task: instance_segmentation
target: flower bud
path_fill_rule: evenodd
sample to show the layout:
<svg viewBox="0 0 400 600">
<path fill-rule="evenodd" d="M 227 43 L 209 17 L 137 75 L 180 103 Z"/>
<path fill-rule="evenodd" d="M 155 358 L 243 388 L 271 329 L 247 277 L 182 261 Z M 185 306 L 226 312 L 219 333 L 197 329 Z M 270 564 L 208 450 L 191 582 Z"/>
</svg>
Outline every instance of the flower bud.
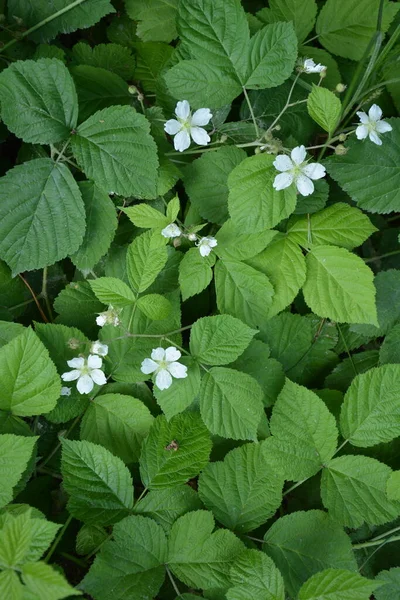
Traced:
<svg viewBox="0 0 400 600">
<path fill-rule="evenodd" d="M 338 136 L 338 140 L 341 142 L 343 142 L 347 139 L 347 135 L 344 133 L 343 133 Z"/>
<path fill-rule="evenodd" d="M 135 95 L 139 93 L 139 92 L 136 86 L 132 85 L 131 84 L 128 88 L 128 92 L 132 95 Z"/>
<path fill-rule="evenodd" d="M 335 90 L 337 91 L 335 92 L 341 93 L 345 91 L 347 86 L 342 83 L 338 83 L 340 84 L 337 84 Z"/>
<path fill-rule="evenodd" d="M 175 238 L 174 238 L 172 243 L 175 248 L 179 247 L 181 245 L 181 241 L 179 237 Z"/>
<path fill-rule="evenodd" d="M 338 155 L 345 155 L 349 149 L 344 146 L 345 145 L 340 144 L 336 146 L 335 150 L 335 154 Z"/>
<path fill-rule="evenodd" d="M 188 239 L 189 240 L 193 242 L 195 242 L 197 239 L 197 235 L 195 233 L 191 233 L 187 235 Z"/>
<path fill-rule="evenodd" d="M 74 350 L 78 349 L 80 345 L 80 340 L 76 338 L 71 338 L 67 341 L 67 345 L 70 349 Z"/>
<path fill-rule="evenodd" d="M 226 134 L 223 134 L 220 138 L 219 142 L 221 143 L 225 143 L 227 141 L 228 137 Z"/>
</svg>

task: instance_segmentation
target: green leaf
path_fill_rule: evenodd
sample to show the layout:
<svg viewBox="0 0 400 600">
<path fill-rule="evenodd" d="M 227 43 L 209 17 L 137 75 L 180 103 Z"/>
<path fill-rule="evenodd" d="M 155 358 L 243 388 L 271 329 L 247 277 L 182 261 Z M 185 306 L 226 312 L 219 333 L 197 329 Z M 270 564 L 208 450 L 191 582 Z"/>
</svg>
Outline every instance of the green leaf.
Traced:
<svg viewBox="0 0 400 600">
<path fill-rule="evenodd" d="M 259 232 L 273 227 L 286 218 L 294 211 L 296 204 L 296 192 L 293 185 L 278 193 L 273 187 L 273 182 L 277 172 L 273 164 L 274 156 L 267 154 L 260 154 L 245 159 L 231 172 L 228 178 L 229 194 L 228 204 L 230 216 L 233 220 L 238 231 L 245 233 Z"/>
<path fill-rule="evenodd" d="M 14 274 L 27 270 L 38 269 L 52 264 L 75 252 L 82 243 L 85 229 L 85 210 L 80 191 L 70 172 L 64 164 L 56 163 L 47 158 L 40 158 L 16 166 L 0 179 L 0 256 L 9 264 Z"/>
<path fill-rule="evenodd" d="M 307 278 L 303 287 L 304 299 L 313 312 L 319 316 L 341 322 L 362 323 L 377 325 L 377 317 L 375 299 L 375 289 L 373 285 L 373 273 L 361 258 L 351 253 L 345 249 L 326 245 L 312 247 L 307 256 Z"/>
<path fill-rule="evenodd" d="M 95 67 L 100 67 L 114 73 L 120 77 L 127 80 L 132 79 L 135 65 L 135 61 L 130 49 L 122 46 L 116 43 L 99 44 L 92 48 L 87 42 L 79 42 L 73 47 L 72 52 L 75 61 L 79 64 L 89 65 Z"/>
<path fill-rule="evenodd" d="M 299 53 L 304 59 L 309 58 L 313 59 L 315 63 L 319 63 L 327 67 L 325 72 L 325 76 L 322 81 L 321 85 L 333 91 L 338 83 L 342 83 L 342 77 L 339 69 L 338 64 L 331 54 L 324 49 L 309 45 L 304 45 L 299 48 Z M 317 85 L 320 80 L 320 76 L 319 72 L 314 74 L 307 74 L 307 80 Z"/>
<path fill-rule="evenodd" d="M 62 526 L 61 524 L 50 522 L 41 516 L 37 518 L 35 516 L 31 516 L 29 524 L 31 532 L 31 537 L 32 537 L 29 549 L 25 557 L 25 561 L 32 562 L 39 560 L 43 556 L 44 552 L 48 549 L 51 543 Z M 30 515 L 34 515 L 36 511 L 33 509 Z M 28 506 L 26 510 L 30 511 L 31 510 Z"/>
<path fill-rule="evenodd" d="M 216 238 L 218 242 L 218 246 L 215 251 L 221 259 L 245 261 L 256 256 L 278 235 L 277 231 L 268 229 L 262 232 L 255 233 L 251 234 L 238 232 L 232 219 L 228 219 L 217 233 Z"/>
<path fill-rule="evenodd" d="M 0 261 L 0 314 L 4 321 L 0 321 L 0 342 L 3 346 L 6 340 L 9 341 L 14 337 L 14 332 L 17 332 L 18 328 L 22 330 L 20 325 L 16 323 L 11 323 L 7 320 L 13 315 L 13 319 L 23 312 L 25 306 L 24 302 L 29 299 L 28 291 L 22 280 L 18 277 L 12 277 L 11 269 L 2 261 Z M 17 306 L 22 304 L 22 306 Z"/>
<path fill-rule="evenodd" d="M 187 513 L 202 508 L 202 503 L 197 493 L 188 484 L 183 486 L 158 490 L 151 490 L 135 505 L 134 509 L 135 513 L 150 517 L 163 527 L 164 531 L 169 532 L 173 524 L 178 518 Z"/>
<path fill-rule="evenodd" d="M 363 373 L 378 365 L 379 361 L 379 352 L 376 350 L 370 350 L 354 354 L 350 357 L 345 359 L 335 367 L 331 374 L 328 375 L 325 380 L 325 386 L 332 389 L 340 390 L 344 393 L 348 388 L 356 375 Z"/>
<path fill-rule="evenodd" d="M 75 86 L 66 66 L 60 61 L 56 59 L 41 59 L 37 61 L 19 61 L 11 65 L 0 73 L 0 95 L 2 119 L 10 130 L 18 137 L 29 143 L 51 144 L 65 140 L 76 126 L 78 114 L 78 104 Z"/>
<path fill-rule="evenodd" d="M 177 414 L 182 412 L 191 405 L 199 393 L 201 380 L 200 367 L 191 357 L 184 356 L 179 359 L 179 362 L 187 366 L 187 377 L 180 379 L 174 380 L 173 384 L 167 390 L 160 390 L 155 386 L 153 389 L 153 393 L 160 407 L 168 420 Z"/>
<path fill-rule="evenodd" d="M 156 145 L 150 134 L 150 126 L 146 118 L 131 107 L 123 106 L 113 106 L 97 112 L 78 127 L 76 134 L 72 138 L 72 149 L 76 160 L 88 177 L 92 179 L 99 188 L 108 193 L 112 191 L 123 196 L 129 196 L 133 195 L 139 198 L 153 199 L 156 195 L 157 170 L 158 164 Z"/>
<path fill-rule="evenodd" d="M 183 582 L 190 587 L 199 588 L 206 590 L 214 588 L 227 588 L 230 583 L 229 570 L 232 562 L 245 548 L 241 541 L 230 531 L 223 529 L 219 529 L 213 533 L 215 525 L 213 516 L 210 512 L 199 510 L 187 514 L 179 518 L 173 525 L 169 539 L 168 560 L 168 565 L 172 572 Z"/>
<path fill-rule="evenodd" d="M 190 351 L 197 361 L 210 365 L 222 365 L 227 364 L 237 359 L 249 345 L 256 332 L 239 320 L 229 315 L 218 315 L 211 317 L 205 317 L 196 321 L 192 327 L 190 339 Z"/>
<path fill-rule="evenodd" d="M 242 149 L 232 146 L 228 146 L 217 149 L 211 153 L 203 153 L 201 157 L 197 159 L 185 168 L 184 173 L 184 185 L 191 202 L 203 218 L 214 223 L 222 224 L 228 217 L 228 176 L 231 172 L 233 168 L 240 164 L 246 157 L 246 153 Z"/>
<path fill-rule="evenodd" d="M 391 124 L 393 131 L 384 134 L 382 146 L 378 147 L 369 140 L 364 142 L 354 139 L 350 139 L 347 144 L 348 152 L 341 156 L 333 156 L 325 161 L 328 173 L 357 204 L 361 208 L 370 212 L 383 214 L 400 210 L 400 166 L 391 158 L 396 154 L 400 139 L 400 119 L 391 118 L 386 121 Z M 353 38 L 350 43 L 354 44 Z"/>
<path fill-rule="evenodd" d="M 12 501 L 13 497 L 13 489 L 17 484 L 26 468 L 30 459 L 36 442 L 38 437 L 26 437 L 9 434 L 2 434 L 0 438 L 0 508 Z"/>
<path fill-rule="evenodd" d="M 394 501 L 400 501 L 400 471 L 395 471 L 391 473 L 387 482 L 386 490 L 389 500 Z"/>
<path fill-rule="evenodd" d="M 268 23 L 279 21 L 292 21 L 299 43 L 303 42 L 312 30 L 314 25 L 317 12 L 317 5 L 315 0 L 269 0 L 269 9 L 265 8 L 257 12 L 256 16 L 263 22 Z"/>
<path fill-rule="evenodd" d="M 372 224 L 369 218 L 356 208 L 344 203 L 338 202 L 320 211 L 313 214 L 308 218 L 304 217 L 294 220 L 293 224 L 288 227 L 288 237 L 296 242 L 305 248 L 309 248 L 313 245 L 319 245 L 330 244 L 340 246 L 350 250 L 360 245 L 377 230 Z"/>
<path fill-rule="evenodd" d="M 145 43 L 136 43 L 136 55 L 137 63 L 135 71 L 135 79 L 140 81 L 145 92 L 156 92 L 159 76 L 161 72 L 173 53 L 173 49 L 170 45 L 163 43 L 156 43 L 149 42 Z M 163 23 L 163 31 L 165 30 Z"/>
<path fill-rule="evenodd" d="M 395 567 L 388 570 L 381 571 L 377 576 L 377 580 L 383 583 L 382 587 L 375 591 L 376 600 L 396 600 L 396 593 L 398 596 L 400 589 L 400 568 Z"/>
<path fill-rule="evenodd" d="M 68 510 L 74 517 L 89 524 L 106 525 L 113 524 L 125 516 L 133 508 L 133 486 L 131 476 L 123 462 L 104 447 L 87 441 L 72 441 L 64 439 L 62 443 L 62 456 L 61 467 L 63 478 L 63 485 L 69 495 Z"/>
<path fill-rule="evenodd" d="M 286 23 L 281 22 L 268 25 L 256 33 L 250 41 L 249 54 L 248 77 L 244 85 L 248 89 L 261 89 L 276 87 L 282 84 L 289 77 L 293 70 L 297 56 L 297 39 L 292 23 Z"/>
<path fill-rule="evenodd" d="M 59 294 L 54 300 L 54 309 L 59 315 L 56 322 L 71 326 L 75 326 L 93 339 L 96 334 L 97 337 L 98 328 L 96 324 L 96 317 L 100 312 L 104 311 L 104 306 L 96 297 L 87 281 L 70 282 Z"/>
<path fill-rule="evenodd" d="M 140 516 L 129 516 L 113 527 L 113 539 L 105 543 L 90 569 L 83 580 L 81 586 L 84 591 L 99 600 L 110 600 L 111 596 L 115 600 L 137 600 L 156 597 L 164 580 L 167 545 L 165 534 L 161 526 L 151 519 Z"/>
<path fill-rule="evenodd" d="M 149 434 L 142 446 L 142 451 L 140 459 L 140 467 L 141 479 L 146 487 L 152 489 L 159 489 L 181 485 L 198 474 L 203 467 L 207 464 L 211 450 L 211 441 L 207 430 L 201 420 L 199 415 L 195 413 L 187 413 L 174 416 L 169 422 L 164 416 L 157 417 L 152 426 Z"/>
<path fill-rule="evenodd" d="M 227 600 L 246 600 L 250 597 L 254 600 L 285 600 L 284 584 L 282 576 L 271 559 L 262 552 L 255 550 L 245 550 L 233 563 L 230 571 L 230 575 L 233 585 L 228 591 L 226 596 Z"/>
<path fill-rule="evenodd" d="M 400 501 L 392 501 L 388 499 L 386 491 L 387 484 L 391 471 L 390 467 L 373 458 L 362 456 L 341 456 L 330 461 L 323 471 L 321 483 L 321 495 L 324 506 L 328 509 L 333 519 L 346 526 L 353 528 L 358 528 L 365 522 L 369 525 L 379 525 L 394 520 L 400 513 Z"/>
<path fill-rule="evenodd" d="M 81 245 L 77 251 L 70 257 L 74 264 L 81 270 L 91 270 L 108 251 L 112 241 L 118 224 L 116 212 L 114 205 L 108 196 L 103 192 L 92 182 L 78 182 L 78 184 L 85 208 L 86 216 L 86 231 Z"/>
<path fill-rule="evenodd" d="M 240 319 L 252 327 L 259 327 L 268 317 L 268 310 L 271 305 L 273 293 L 273 288 L 267 276 L 263 273 L 242 262 L 236 261 L 225 261 L 219 260 L 215 268 L 215 283 L 217 298 L 217 305 L 220 312 L 230 314 Z"/>
<path fill-rule="evenodd" d="M 267 521 L 276 511 L 282 501 L 283 477 L 272 468 L 263 451 L 263 444 L 256 444 L 250 443 L 233 450 L 227 454 L 222 462 L 209 463 L 199 477 L 199 495 L 204 504 L 224 526 L 239 533 L 243 533 L 254 530 Z"/>
<path fill-rule="evenodd" d="M 135 290 L 140 293 L 145 291 L 154 281 L 158 274 L 164 267 L 168 257 L 167 250 L 163 239 L 158 235 L 148 231 L 134 239 L 128 248 L 127 257 L 127 272 L 130 283 Z"/>
<path fill-rule="evenodd" d="M 319 14 L 316 25 L 316 30 L 319 40 L 326 49 L 333 53 L 343 57 L 358 61 L 363 57 L 368 45 L 376 30 L 380 0 L 327 0 Z M 383 4 L 383 16 L 381 31 L 386 32 L 399 8 L 395 3 L 385 0 Z"/>
<path fill-rule="evenodd" d="M 126 11 L 130 18 L 139 22 L 137 28 L 137 35 L 145 42 L 159 41 L 164 42 L 170 42 L 176 38 L 177 34 L 175 22 L 177 13 L 178 0 L 125 0 Z"/>
<path fill-rule="evenodd" d="M 171 222 L 163 213 L 147 204 L 143 203 L 131 207 L 125 208 L 124 212 L 135 226 L 141 228 L 163 228 Z"/>
<path fill-rule="evenodd" d="M 105 394 L 95 398 L 90 404 L 84 415 L 81 425 L 81 439 L 103 446 L 116 456 L 120 458 L 127 464 L 138 461 L 142 443 L 149 431 L 154 420 L 148 408 L 139 400 L 131 396 L 119 394 Z"/>
<path fill-rule="evenodd" d="M 96 297 L 105 305 L 112 305 L 118 307 L 132 306 L 135 302 L 136 298 L 131 289 L 122 281 L 113 277 L 102 277 L 88 281 Z"/>
<path fill-rule="evenodd" d="M 107 540 L 108 536 L 106 529 L 102 527 L 94 525 L 91 526 L 87 525 L 83 525 L 79 531 L 76 538 L 76 550 L 77 554 L 84 555 L 88 554 L 95 550 L 100 546 Z"/>
<path fill-rule="evenodd" d="M 149 294 L 139 298 L 137 301 L 137 305 L 144 315 L 153 320 L 162 320 L 167 318 L 171 312 L 172 308 L 170 301 L 166 298 L 158 294 Z"/>
<path fill-rule="evenodd" d="M 179 265 L 179 283 L 182 295 L 182 300 L 184 301 L 193 296 L 200 293 L 208 286 L 212 279 L 213 275 L 212 268 L 215 262 L 215 254 L 211 253 L 209 256 L 203 257 L 200 254 L 198 248 L 190 248 L 185 254 Z"/>
<path fill-rule="evenodd" d="M 0 572 L 0 592 L 4 598 L 11 600 L 21 600 L 24 589 L 16 572 L 9 569 Z"/>
<path fill-rule="evenodd" d="M 223 367 L 213 367 L 203 378 L 200 393 L 200 408 L 202 419 L 211 433 L 228 438 L 246 440 L 257 440 L 257 430 L 263 415 L 262 391 L 256 380 L 247 374 Z"/>
<path fill-rule="evenodd" d="M 381 443 L 389 442 L 400 435 L 400 365 L 392 365 L 388 364 L 378 368 L 372 369 L 356 377 L 352 382 L 346 394 L 342 407 L 340 423 L 343 436 L 352 444 L 359 447 L 369 447 Z"/>
<path fill-rule="evenodd" d="M 178 194 L 169 201 L 167 206 L 166 213 L 169 222 L 174 222 L 176 219 L 179 213 L 180 209 L 180 202 Z"/>
<path fill-rule="evenodd" d="M 43 562 L 29 563 L 22 566 L 21 571 L 22 579 L 26 587 L 29 592 L 42 600 L 58 600 L 73 595 L 80 595 L 83 593 L 69 585 L 64 576 L 47 564 Z"/>
<path fill-rule="evenodd" d="M 279 361 L 286 372 L 295 367 L 307 353 L 311 347 L 313 334 L 311 321 L 297 314 L 293 314 L 288 311 L 276 316 L 263 324 L 260 334 L 261 339 L 268 344 L 271 350 L 271 356 Z"/>
<path fill-rule="evenodd" d="M 339 98 L 331 91 L 325 88 L 313 85 L 312 91 L 307 99 L 307 106 L 308 112 L 315 122 L 321 126 L 331 136 L 335 130 L 341 114 L 342 107 Z"/>
<path fill-rule="evenodd" d="M 55 406 L 61 390 L 61 382 L 56 370 L 55 366 L 49 357 L 48 351 L 32 330 L 28 328 L 22 333 L 0 349 L 0 379 L 2 383 L 2 391 L 0 401 L 0 409 L 11 411 L 13 415 L 28 416 L 48 413 Z"/>
<path fill-rule="evenodd" d="M 380 364 L 395 363 L 400 363 L 400 324 L 393 326 L 391 331 L 387 334 L 380 348 L 379 359 Z"/>
<path fill-rule="evenodd" d="M 7 567 L 16 567 L 24 563 L 32 540 L 32 532 L 29 524 L 31 511 L 29 510 L 15 516 L 6 513 L 5 520 L 0 531 L 0 565 L 2 568 Z"/>
<path fill-rule="evenodd" d="M 371 595 L 381 583 L 367 579 L 356 573 L 342 569 L 327 569 L 312 576 L 302 587 L 298 595 L 299 600 L 369 600 Z"/>
<path fill-rule="evenodd" d="M 296 512 L 282 517 L 274 523 L 264 536 L 265 543 L 263 549 L 274 561 L 283 576 L 288 593 L 295 597 L 303 583 L 316 573 L 328 568 L 347 569 L 353 571 L 357 571 L 357 564 L 354 556 L 350 539 L 340 525 L 331 520 L 325 512 L 318 510 L 311 510 L 304 512 Z"/>
</svg>

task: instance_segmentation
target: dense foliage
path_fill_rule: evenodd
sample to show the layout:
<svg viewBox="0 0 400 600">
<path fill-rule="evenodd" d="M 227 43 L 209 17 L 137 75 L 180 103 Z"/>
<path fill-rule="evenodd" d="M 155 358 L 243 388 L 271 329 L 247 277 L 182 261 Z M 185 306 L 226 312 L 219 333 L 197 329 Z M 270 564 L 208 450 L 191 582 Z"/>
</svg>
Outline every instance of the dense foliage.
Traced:
<svg viewBox="0 0 400 600">
<path fill-rule="evenodd" d="M 2 0 L 0 47 L 1 160 L 0 167 L 0 597 L 5 600 L 56 600 L 82 596 L 96 600 L 196 600 L 400 600 L 400 153 L 400 4 L 385 0 Z"/>
</svg>

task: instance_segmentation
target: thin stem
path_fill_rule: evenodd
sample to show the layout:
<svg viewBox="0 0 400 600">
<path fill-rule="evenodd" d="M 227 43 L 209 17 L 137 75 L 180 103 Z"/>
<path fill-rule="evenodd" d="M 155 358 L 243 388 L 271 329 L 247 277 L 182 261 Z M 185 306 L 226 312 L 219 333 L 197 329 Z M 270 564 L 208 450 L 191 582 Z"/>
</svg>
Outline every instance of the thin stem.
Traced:
<svg viewBox="0 0 400 600">
<path fill-rule="evenodd" d="M 53 554 L 55 550 L 62 538 L 66 530 L 70 524 L 72 520 L 72 515 L 69 515 L 66 521 L 61 529 L 58 534 L 44 559 L 44 563 L 48 563 Z"/>
<path fill-rule="evenodd" d="M 76 564 L 82 568 L 86 570 L 87 570 L 88 566 L 86 562 L 82 559 L 80 559 L 66 552 L 60 552 L 59 554 L 66 559 Z"/>
<path fill-rule="evenodd" d="M 378 546 L 400 540 L 400 535 L 396 536 L 394 536 L 390 538 L 382 540 L 383 539 L 377 539 L 366 542 L 355 544 L 351 547 L 356 550 L 368 547 Z"/>
<path fill-rule="evenodd" d="M 174 590 L 178 597 L 182 598 L 182 594 L 181 594 L 171 573 L 168 567 L 169 566 L 166 566 L 166 570 Z"/>
<path fill-rule="evenodd" d="M 259 130 L 251 103 L 246 89 L 243 86 L 243 92 L 248 106 L 253 123 L 255 130 L 256 138 L 258 139 L 260 135 Z"/>
<path fill-rule="evenodd" d="M 143 497 L 144 497 L 148 490 L 148 489 L 146 486 L 140 495 L 139 495 L 138 499 L 137 499 L 135 504 L 138 504 Z"/>
<path fill-rule="evenodd" d="M 319 38 L 319 34 L 316 35 L 306 40 L 303 44 L 305 45 L 314 40 Z"/>
<path fill-rule="evenodd" d="M 365 263 L 369 263 L 378 261 L 384 258 L 396 255 L 400 253 L 400 249 L 398 250 L 392 251 L 379 256 L 365 259 L 364 260 Z"/>
<path fill-rule="evenodd" d="M 285 491 L 284 496 L 288 495 L 288 494 L 301 485 L 306 481 L 309 479 L 307 478 L 304 479 L 298 482 L 293 485 L 287 490 Z"/>
<path fill-rule="evenodd" d="M 338 447 L 333 456 L 334 456 L 339 453 L 339 451 L 343 449 L 343 447 L 345 447 L 349 440 L 347 439 L 345 440 L 344 440 L 342 444 Z"/>
<path fill-rule="evenodd" d="M 43 468 L 51 459 L 57 452 L 61 446 L 61 441 L 59 440 L 55 447 L 45 459 L 40 463 L 39 462 L 38 468 Z M 83 415 L 80 415 L 75 418 L 73 422 L 63 437 L 63 438 L 67 438 L 68 436 L 74 428 L 79 421 Z"/>
<path fill-rule="evenodd" d="M 38 23 L 29 29 L 22 33 L 16 38 L 12 40 L 6 44 L 0 49 L 0 53 L 4 52 L 5 50 L 14 45 L 19 41 L 30 35 L 32 33 L 57 18 L 86 1 L 87 0 L 76 0 L 69 5 L 61 9 Z"/>
<path fill-rule="evenodd" d="M 384 538 L 398 531 L 400 531 L 400 526 L 398 526 L 380 535 L 375 537 L 371 540 L 370 541 L 382 540 Z"/>
<path fill-rule="evenodd" d="M 281 117 L 287 109 L 291 106 L 290 101 L 295 87 L 298 80 L 300 76 L 300 73 L 298 73 L 295 78 L 292 85 L 288 95 L 288 97 L 285 105 L 278 115 L 269 127 L 267 131 L 268 132 L 270 132 Z"/>
<path fill-rule="evenodd" d="M 63 146 L 61 150 L 61 151 L 56 150 L 56 152 L 58 155 L 58 156 L 55 162 L 58 163 L 63 157 L 64 159 L 64 153 L 68 146 L 70 142 L 70 139 L 68 139 Z"/>
<path fill-rule="evenodd" d="M 122 336 L 116 337 L 109 340 L 101 340 L 105 343 L 110 343 L 114 341 L 123 339 L 128 338 L 152 338 L 157 339 L 166 338 L 166 336 L 170 336 L 181 332 L 186 330 L 191 329 L 192 325 L 188 325 L 178 329 L 168 332 L 165 334 L 135 334 L 128 331 Z"/>
<path fill-rule="evenodd" d="M 16 305 L 9 307 L 8 306 L 8 310 L 15 310 L 19 308 L 21 308 L 30 304 L 35 301 L 34 298 L 30 298 L 30 299 Z M 37 297 L 40 298 L 40 295 Z"/>
<path fill-rule="evenodd" d="M 48 324 L 49 321 L 43 310 L 35 293 L 30 285 L 26 279 L 20 274 L 19 275 L 19 276 L 26 286 L 30 292 L 35 303 L 41 315 L 44 322 Z"/>
<path fill-rule="evenodd" d="M 49 317 L 52 322 L 53 319 L 52 308 L 49 299 L 47 291 L 47 282 L 48 268 L 46 265 L 43 270 L 42 288 L 41 295 L 45 301 Z"/>
<path fill-rule="evenodd" d="M 341 328 L 339 324 L 337 323 L 336 325 L 338 330 L 344 346 L 349 358 L 353 368 L 355 375 L 358 375 L 358 373 L 357 369 L 353 360 L 353 358 L 350 352 L 346 341 L 341 330 Z"/>
<path fill-rule="evenodd" d="M 265 542 L 266 541 L 255 537 L 254 537 L 247 535 L 246 536 L 247 538 L 253 541 L 264 544 Z"/>
</svg>

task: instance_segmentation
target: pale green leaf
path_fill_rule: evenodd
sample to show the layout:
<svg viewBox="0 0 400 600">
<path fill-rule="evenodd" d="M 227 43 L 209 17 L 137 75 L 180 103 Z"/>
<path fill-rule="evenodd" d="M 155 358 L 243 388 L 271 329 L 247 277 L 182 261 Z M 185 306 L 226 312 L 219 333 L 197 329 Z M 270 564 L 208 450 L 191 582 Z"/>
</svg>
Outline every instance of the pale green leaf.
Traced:
<svg viewBox="0 0 400 600">
<path fill-rule="evenodd" d="M 170 221 L 163 213 L 147 204 L 143 203 L 134 206 L 125 208 L 124 212 L 136 227 L 143 228 L 163 228 L 175 220 L 173 219 Z"/>
<path fill-rule="evenodd" d="M 151 490 L 135 505 L 134 509 L 135 513 L 152 518 L 163 527 L 164 531 L 169 532 L 174 522 L 181 516 L 192 511 L 201 509 L 203 505 L 197 493 L 188 485 L 183 485 L 179 487 Z"/>
<path fill-rule="evenodd" d="M 0 532 L 0 568 L 16 567 L 24 563 L 32 540 L 32 532 L 30 526 L 30 519 L 31 511 L 29 510 L 15 516 L 11 514 L 6 514 Z"/>
<path fill-rule="evenodd" d="M 376 590 L 375 593 L 376 600 L 398 600 L 400 592 L 400 567 L 394 567 L 390 569 L 382 571 L 377 575 L 377 581 L 383 582 L 383 586 Z"/>
<path fill-rule="evenodd" d="M 16 572 L 10 569 L 5 570 L 0 572 L 0 593 L 3 598 L 7 598 L 7 600 L 22 600 L 22 595 L 24 590 L 19 578 Z"/>
<path fill-rule="evenodd" d="M 33 562 L 40 559 L 48 548 L 59 530 L 61 529 L 62 525 L 48 521 L 42 516 L 38 517 L 35 516 L 36 510 L 29 507 L 26 509 L 31 512 L 31 516 L 29 524 L 31 532 L 31 541 L 28 552 L 25 557 L 25 562 Z"/>
<path fill-rule="evenodd" d="M 131 289 L 122 281 L 113 277 L 102 277 L 88 281 L 96 297 L 105 305 L 112 305 L 118 307 L 132 306 L 135 302 L 135 296 Z"/>
<path fill-rule="evenodd" d="M 0 438 L 0 508 L 11 502 L 13 495 L 13 489 L 20 479 L 27 466 L 32 454 L 36 442 L 38 437 L 27 437 L 10 434 L 2 434 Z"/>
<path fill-rule="evenodd" d="M 159 390 L 156 385 L 153 388 L 153 393 L 160 407 L 168 420 L 177 414 L 182 412 L 191 405 L 199 393 L 201 379 L 200 366 L 191 357 L 183 356 L 178 361 L 187 367 L 187 377 L 174 380 L 172 385 L 167 389 Z"/>
<path fill-rule="evenodd" d="M 311 92 L 307 99 L 307 106 L 308 112 L 315 122 L 321 126 L 331 136 L 336 128 L 341 114 L 342 108 L 340 100 L 334 93 L 327 89 L 319 86 L 314 85 Z"/>
<path fill-rule="evenodd" d="M 233 586 L 228 591 L 226 596 L 227 600 L 248 600 L 250 596 L 254 600 L 285 600 L 284 582 L 281 574 L 271 559 L 262 552 L 255 550 L 245 550 L 233 563 L 230 571 L 230 575 Z"/>
<path fill-rule="evenodd" d="M 176 26 L 175 22 L 177 12 L 178 0 L 125 0 L 126 11 L 130 18 L 138 22 L 137 29 L 137 35 L 145 42 L 161 41 L 162 42 L 170 42 L 177 37 Z"/>
<path fill-rule="evenodd" d="M 128 248 L 127 257 L 127 272 L 130 284 L 139 293 L 143 292 L 152 284 L 159 273 L 164 267 L 168 257 L 167 250 L 163 239 L 158 235 L 148 231 L 134 239 Z"/>
<path fill-rule="evenodd" d="M 216 256 L 212 252 L 209 256 L 203 257 L 201 256 L 198 248 L 190 248 L 185 254 L 179 265 L 179 283 L 182 295 L 182 300 L 185 301 L 190 297 L 200 293 L 208 286 L 212 279 L 213 275 L 212 267 L 214 266 Z"/>
<path fill-rule="evenodd" d="M 22 566 L 21 571 L 22 579 L 26 587 L 29 592 L 42 600 L 59 600 L 74 595 L 80 595 L 83 593 L 69 585 L 63 575 L 44 562 L 38 562 L 36 563 L 28 563 Z"/>
<path fill-rule="evenodd" d="M 378 586 L 382 585 L 378 582 L 367 579 L 356 573 L 342 569 L 327 569 L 312 576 L 302 587 L 298 595 L 299 600 L 369 600 L 371 595 Z"/>
<path fill-rule="evenodd" d="M 216 237 L 218 245 L 215 251 L 218 256 L 223 259 L 245 261 L 257 255 L 278 235 L 277 231 L 268 229 L 264 231 L 255 233 L 241 233 L 235 226 L 233 219 L 228 219 L 217 233 Z"/>
<path fill-rule="evenodd" d="M 172 308 L 170 301 L 166 298 L 158 294 L 148 294 L 141 297 L 137 301 L 137 305 L 144 315 L 153 320 L 163 320 L 167 318 L 171 312 Z"/>
</svg>

